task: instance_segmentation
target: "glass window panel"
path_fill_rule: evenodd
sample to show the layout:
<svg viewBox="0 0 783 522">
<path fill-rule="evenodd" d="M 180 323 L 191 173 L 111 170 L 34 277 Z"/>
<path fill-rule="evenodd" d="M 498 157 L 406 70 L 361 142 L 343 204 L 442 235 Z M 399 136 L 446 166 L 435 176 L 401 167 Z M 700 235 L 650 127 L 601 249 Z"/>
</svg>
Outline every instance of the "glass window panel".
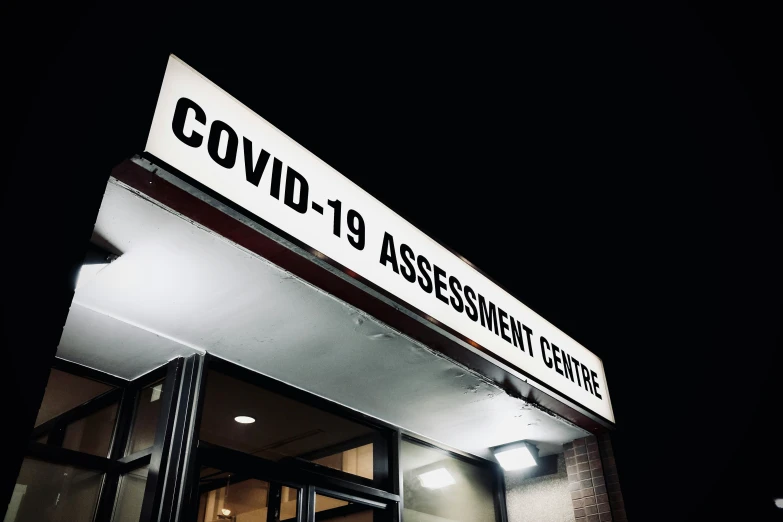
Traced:
<svg viewBox="0 0 783 522">
<path fill-rule="evenodd" d="M 316 494 L 315 503 L 315 521 L 322 521 L 328 520 L 338 522 L 367 522 L 382 521 L 381 517 L 376 517 L 376 509 L 368 506 L 339 499 L 320 494 Z M 409 522 L 406 517 L 405 522 Z"/>
<path fill-rule="evenodd" d="M 103 477 L 100 472 L 67 466 L 26 458 L 23 463 L 3 522 L 63 522 L 92 521 Z"/>
<path fill-rule="evenodd" d="M 122 476 L 112 521 L 115 522 L 138 522 L 140 517 L 148 473 L 148 466 L 144 466 L 128 473 Z"/>
<path fill-rule="evenodd" d="M 372 480 L 373 478 L 373 443 L 365 445 L 343 451 L 317 459 L 313 459 L 312 461 L 323 466 L 338 470 Z"/>
<path fill-rule="evenodd" d="M 43 400 L 38 413 L 35 425 L 37 426 L 62 414 L 84 403 L 93 398 L 113 389 L 113 387 L 96 381 L 74 375 L 55 369 L 51 369 Z"/>
<path fill-rule="evenodd" d="M 279 521 L 296 520 L 298 507 L 297 501 L 299 489 L 286 486 L 281 486 L 281 503 L 279 515 Z"/>
<path fill-rule="evenodd" d="M 200 435 L 201 440 L 272 460 L 278 461 L 288 458 L 298 458 L 370 480 L 374 479 L 374 452 L 379 450 L 373 442 L 379 435 L 374 429 L 215 371 L 209 371 Z M 255 421 L 244 425 L 234 420 L 239 416 L 251 417 Z"/>
<path fill-rule="evenodd" d="M 203 468 L 201 474 L 198 522 L 267 522 L 269 510 L 273 510 L 271 519 L 279 522 L 297 520 L 297 505 L 298 489 L 227 473 L 218 470 Z"/>
<path fill-rule="evenodd" d="M 404 522 L 429 522 L 435 520 L 442 522 L 496 522 L 494 498 L 495 475 L 490 469 L 455 458 L 443 452 L 403 440 L 401 450 L 401 465 L 403 469 L 404 507 Z"/>
<path fill-rule="evenodd" d="M 162 396 L 164 384 L 164 380 L 161 380 L 141 390 L 137 404 L 129 446 L 128 454 L 132 454 L 150 447 L 154 444 L 157 423 L 160 416 L 162 404 Z"/>
<path fill-rule="evenodd" d="M 115 403 L 92 414 L 69 424 L 66 428 L 62 447 L 64 448 L 104 457 L 108 456 L 109 449 L 114 428 L 119 404 Z"/>
</svg>

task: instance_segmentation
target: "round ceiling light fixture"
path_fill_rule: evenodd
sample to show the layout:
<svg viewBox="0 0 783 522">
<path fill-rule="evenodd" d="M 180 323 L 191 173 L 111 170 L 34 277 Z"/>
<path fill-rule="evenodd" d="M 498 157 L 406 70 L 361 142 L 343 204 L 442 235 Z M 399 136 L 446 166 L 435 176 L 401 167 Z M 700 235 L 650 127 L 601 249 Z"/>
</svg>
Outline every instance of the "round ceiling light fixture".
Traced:
<svg viewBox="0 0 783 522">
<path fill-rule="evenodd" d="M 256 420 L 255 418 L 248 416 L 243 416 L 241 415 L 234 418 L 234 419 L 237 423 L 244 424 L 250 424 L 255 422 Z"/>
</svg>

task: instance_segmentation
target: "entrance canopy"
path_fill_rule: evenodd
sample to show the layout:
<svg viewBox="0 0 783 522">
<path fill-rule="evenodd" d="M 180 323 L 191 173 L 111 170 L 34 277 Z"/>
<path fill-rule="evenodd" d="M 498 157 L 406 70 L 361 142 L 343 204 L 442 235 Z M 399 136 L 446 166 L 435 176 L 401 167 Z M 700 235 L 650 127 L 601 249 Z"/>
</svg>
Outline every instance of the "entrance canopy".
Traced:
<svg viewBox="0 0 783 522">
<path fill-rule="evenodd" d="M 277 265 L 262 256 L 208 228 L 202 211 L 195 210 L 187 216 L 172 208 L 157 189 L 167 183 L 129 161 L 109 181 L 91 239 L 94 244 L 119 257 L 106 266 L 82 272 L 62 337 L 57 356 L 130 380 L 178 356 L 207 352 L 457 449 L 486 457 L 491 447 L 523 439 L 536 443 L 542 456 L 561 452 L 563 444 L 586 435 L 587 431 L 523 399 L 512 396 L 485 377 Z M 125 182 L 137 175 L 136 188 Z"/>
</svg>

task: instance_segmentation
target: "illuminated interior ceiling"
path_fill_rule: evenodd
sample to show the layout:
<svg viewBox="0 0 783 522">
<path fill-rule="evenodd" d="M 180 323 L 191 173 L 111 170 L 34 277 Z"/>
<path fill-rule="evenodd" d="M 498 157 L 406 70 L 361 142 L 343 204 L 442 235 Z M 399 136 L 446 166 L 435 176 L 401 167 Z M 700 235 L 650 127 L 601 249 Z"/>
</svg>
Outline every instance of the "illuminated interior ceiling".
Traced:
<svg viewBox="0 0 783 522">
<path fill-rule="evenodd" d="M 461 450 L 486 456 L 490 447 L 522 439 L 534 441 L 543 455 L 560 452 L 564 443 L 585 436 L 586 432 L 505 393 L 502 389 L 386 325 L 209 230 L 112 180 L 108 185 L 93 233 L 93 242 L 122 255 L 83 283 L 77 289 L 58 349 L 58 356 L 125 378 L 135 378 L 173 358 L 205 351 Z"/>
</svg>

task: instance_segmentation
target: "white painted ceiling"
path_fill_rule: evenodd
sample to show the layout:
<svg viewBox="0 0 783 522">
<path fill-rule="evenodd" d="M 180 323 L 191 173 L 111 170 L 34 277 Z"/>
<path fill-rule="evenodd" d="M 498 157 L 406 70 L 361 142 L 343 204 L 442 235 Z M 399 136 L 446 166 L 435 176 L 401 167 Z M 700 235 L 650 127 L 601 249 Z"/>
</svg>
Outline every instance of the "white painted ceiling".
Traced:
<svg viewBox="0 0 783 522">
<path fill-rule="evenodd" d="M 501 389 L 349 305 L 329 295 L 216 234 L 113 181 L 108 184 L 93 234 L 94 243 L 107 245 L 123 254 L 77 290 L 57 352 L 60 357 L 126 378 L 134 378 L 178 356 L 208 352 L 456 448 L 479 455 L 489 456 L 488 447 L 522 439 L 536 442 L 542 455 L 562 451 L 562 444 L 583 436 L 586 432 L 504 393 Z"/>
</svg>

